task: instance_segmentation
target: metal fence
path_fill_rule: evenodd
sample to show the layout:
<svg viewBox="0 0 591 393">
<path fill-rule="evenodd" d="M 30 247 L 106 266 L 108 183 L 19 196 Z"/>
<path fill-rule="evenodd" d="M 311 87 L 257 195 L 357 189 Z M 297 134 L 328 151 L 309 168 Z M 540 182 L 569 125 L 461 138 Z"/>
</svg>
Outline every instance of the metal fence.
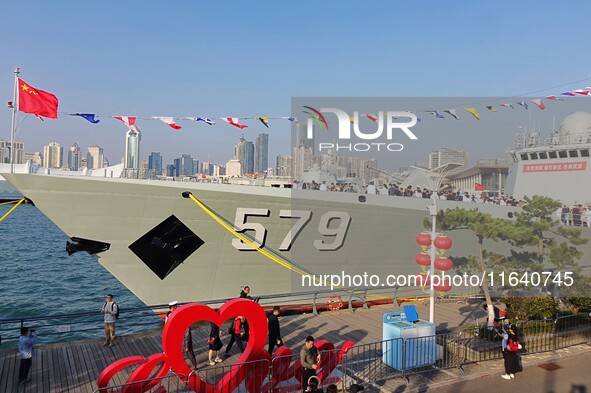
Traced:
<svg viewBox="0 0 591 393">
<path fill-rule="evenodd" d="M 0 334 L 3 348 L 14 347 L 19 337 L 21 327 L 25 326 L 35 329 L 44 343 L 53 343 L 73 341 L 101 337 L 100 333 L 102 330 L 103 318 L 98 309 L 94 312 L 85 312 L 29 317 L 0 319 Z M 164 310 L 163 306 L 154 306 L 129 309 L 124 309 L 117 321 L 117 331 L 127 335 L 155 330 L 162 326 L 162 319 L 157 315 L 156 310 Z"/>
<path fill-rule="evenodd" d="M 15 347 L 19 337 L 21 326 L 27 326 L 36 330 L 44 344 L 82 340 L 101 337 L 100 332 L 104 317 L 97 311 L 81 312 L 18 318 L 4 318 L 0 315 L 0 331 L 1 343 L 3 348 Z M 406 288 L 345 288 L 337 290 L 322 290 L 297 293 L 289 293 L 269 295 L 265 295 L 258 298 L 260 304 L 269 310 L 275 305 L 281 305 L 297 302 L 297 305 L 289 305 L 281 308 L 287 312 L 294 310 L 309 310 L 316 314 L 321 310 L 335 305 L 329 302 L 329 298 L 340 296 L 339 307 L 354 312 L 355 308 L 361 307 L 368 308 L 368 303 L 377 302 L 394 302 L 397 296 L 414 296 L 421 291 L 413 287 Z M 166 313 L 168 305 L 163 304 L 134 308 L 126 308 L 122 305 L 120 317 L 117 321 L 117 329 L 118 335 L 125 335 L 153 331 L 162 327 L 162 319 L 158 317 L 157 313 Z M 199 302 L 216 308 L 231 298 L 225 298 Z"/>
<path fill-rule="evenodd" d="M 198 390 L 206 391 L 206 386 L 209 385 L 213 387 L 215 392 L 233 393 L 240 393 L 253 392 L 255 386 L 259 386 L 268 381 L 271 368 L 271 363 L 268 359 L 259 360 L 230 365 L 219 365 L 198 370 L 191 373 L 187 382 L 191 386 L 202 387 Z"/>
<path fill-rule="evenodd" d="M 401 376 L 404 369 L 402 364 L 404 343 L 404 339 L 393 339 L 373 343 L 355 346 L 347 352 L 342 363 L 343 371 L 343 379 L 342 383 L 343 387 L 356 383 L 371 381 L 375 383 L 396 377 Z M 384 361 L 389 361 L 390 365 Z M 400 367 L 395 366 L 400 365 Z"/>
<path fill-rule="evenodd" d="M 354 383 L 375 384 L 396 378 L 408 378 L 413 374 L 420 374 L 428 377 L 443 370 L 455 368 L 461 369 L 466 364 L 502 359 L 501 338 L 494 330 L 490 330 L 485 326 L 478 326 L 455 333 L 439 334 L 423 337 L 399 338 L 354 346 L 344 353 L 337 349 L 320 352 L 321 359 L 318 374 L 324 388 L 332 382 L 344 390 Z M 235 393 L 254 392 L 253 386 L 260 386 L 260 392 L 279 393 L 297 391 L 301 384 L 301 372 L 298 353 L 288 356 L 274 357 L 271 361 L 261 360 L 241 364 L 227 365 L 218 365 L 196 371 L 187 378 L 193 379 L 194 387 L 197 379 L 216 387 L 216 391 Z M 530 321 L 518 323 L 518 336 L 523 346 L 521 356 L 557 350 L 569 346 L 591 342 L 591 317 L 587 314 L 578 314 L 551 319 Z M 166 379 L 168 392 L 191 392 L 186 379 L 178 378 L 179 385 L 174 385 Z M 223 383 L 228 374 L 237 370 L 244 376 L 235 383 Z M 105 389 L 104 393 L 114 393 L 124 385 Z M 157 389 L 159 385 L 155 385 L 150 389 Z"/>
</svg>

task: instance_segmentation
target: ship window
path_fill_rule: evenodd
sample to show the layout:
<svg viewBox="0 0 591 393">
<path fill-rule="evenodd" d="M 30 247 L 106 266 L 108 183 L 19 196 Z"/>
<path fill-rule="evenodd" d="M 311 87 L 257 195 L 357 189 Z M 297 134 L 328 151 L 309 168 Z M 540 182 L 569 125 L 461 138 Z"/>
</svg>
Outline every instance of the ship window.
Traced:
<svg viewBox="0 0 591 393">
<path fill-rule="evenodd" d="M 524 153 L 524 154 L 519 155 L 521 156 L 521 160 L 528 160 L 528 155 Z"/>
<path fill-rule="evenodd" d="M 577 150 L 573 150 L 569 151 L 569 157 L 578 157 L 578 153 Z"/>
<path fill-rule="evenodd" d="M 584 149 L 580 151 L 581 155 L 581 157 L 589 157 L 590 155 L 590 154 L 588 149 Z"/>
<path fill-rule="evenodd" d="M 567 152 L 565 151 L 559 151 L 559 157 L 562 158 L 567 158 Z"/>
<path fill-rule="evenodd" d="M 549 154 L 549 158 L 554 159 L 558 158 L 557 157 L 557 152 L 555 151 L 551 151 L 547 154 Z"/>
<path fill-rule="evenodd" d="M 537 153 L 530 153 L 530 159 L 533 160 L 537 160 L 538 158 L 538 157 Z"/>
<path fill-rule="evenodd" d="M 172 215 L 149 231 L 128 247 L 137 256 L 162 280 L 165 278 L 190 256 L 194 252 L 204 244 L 204 241 L 194 233 L 174 215 Z"/>
<path fill-rule="evenodd" d="M 540 152 L 539 154 L 539 158 L 542 159 L 547 159 L 548 157 L 547 158 L 547 153 L 545 152 Z"/>
</svg>

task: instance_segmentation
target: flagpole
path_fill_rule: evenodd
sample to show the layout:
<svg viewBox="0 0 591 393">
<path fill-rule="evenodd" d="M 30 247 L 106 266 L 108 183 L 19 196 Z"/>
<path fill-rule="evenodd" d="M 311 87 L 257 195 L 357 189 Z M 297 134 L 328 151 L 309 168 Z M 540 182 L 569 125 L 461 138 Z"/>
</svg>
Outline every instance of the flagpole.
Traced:
<svg viewBox="0 0 591 393">
<path fill-rule="evenodd" d="M 18 106 L 18 101 L 17 103 L 18 95 L 18 78 L 20 75 L 20 68 L 16 67 L 14 71 L 14 75 L 15 77 L 14 82 L 14 86 L 12 107 L 13 111 L 12 116 L 11 144 L 10 147 L 10 168 L 11 166 L 10 172 L 14 174 L 15 149 L 16 122 L 16 114 Z"/>
</svg>

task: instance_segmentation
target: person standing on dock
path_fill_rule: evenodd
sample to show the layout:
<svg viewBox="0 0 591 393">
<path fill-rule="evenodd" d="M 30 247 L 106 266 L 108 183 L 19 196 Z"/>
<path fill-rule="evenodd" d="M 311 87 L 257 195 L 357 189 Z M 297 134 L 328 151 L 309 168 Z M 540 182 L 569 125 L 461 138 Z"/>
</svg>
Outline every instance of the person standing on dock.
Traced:
<svg viewBox="0 0 591 393">
<path fill-rule="evenodd" d="M 220 336 L 221 332 L 219 327 L 215 323 L 211 322 L 210 325 L 210 332 L 208 338 L 209 353 L 208 354 L 209 365 L 213 366 L 217 363 L 223 362 L 219 356 L 219 352 L 223 345 L 221 341 Z M 213 357 L 215 354 L 215 360 Z"/>
<path fill-rule="evenodd" d="M 176 301 L 173 301 L 168 304 L 169 306 L 169 310 L 166 315 L 165 319 L 165 323 L 168 320 L 169 316 L 178 306 L 178 301 L 174 300 Z"/>
<path fill-rule="evenodd" d="M 184 356 L 188 359 L 188 363 L 189 367 L 193 370 L 197 370 L 197 363 L 193 347 L 191 327 L 189 327 L 185 332 L 183 338 L 183 352 Z M 166 315 L 165 320 L 165 324 L 172 312 L 178 308 L 178 301 L 175 300 L 169 303 L 169 310 Z"/>
<path fill-rule="evenodd" d="M 119 314 L 119 308 L 116 302 L 113 301 L 113 295 L 109 293 L 106 297 L 106 301 L 102 307 L 100 312 L 104 315 L 104 328 L 106 339 L 104 346 L 113 346 L 115 339 L 115 323 L 117 318 Z"/>
<path fill-rule="evenodd" d="M 237 316 L 232 323 L 229 328 L 228 333 L 232 336 L 226 348 L 224 356 L 227 358 L 231 356 L 230 351 L 235 341 L 241 352 L 244 352 L 243 336 L 245 335 L 243 324 L 246 318 L 242 316 Z"/>
<path fill-rule="evenodd" d="M 239 298 L 243 298 L 251 300 L 256 302 L 257 303 L 259 302 L 260 298 L 258 297 L 254 298 L 250 296 L 250 292 L 251 290 L 249 286 L 244 286 L 239 295 Z"/>
<path fill-rule="evenodd" d="M 302 390 L 305 392 L 308 386 L 308 382 L 311 376 L 315 376 L 317 365 L 319 358 L 318 352 L 314 346 L 314 337 L 309 335 L 306 339 L 305 344 L 302 348 L 300 352 L 300 358 L 302 370 Z"/>
<path fill-rule="evenodd" d="M 183 340 L 183 352 L 186 359 L 188 359 L 188 363 L 189 367 L 193 370 L 197 370 L 197 363 L 193 348 L 191 327 L 189 327 L 185 332 Z"/>
<path fill-rule="evenodd" d="M 245 298 L 251 300 L 256 300 L 250 296 L 250 287 L 248 286 L 244 286 L 239 295 L 239 298 Z"/>
<path fill-rule="evenodd" d="M 274 306 L 272 314 L 268 318 L 268 353 L 272 354 L 274 348 L 283 345 L 283 344 L 280 332 L 280 326 L 278 318 L 280 314 L 280 306 Z"/>
<path fill-rule="evenodd" d="M 506 336 L 503 337 L 503 343 L 505 343 L 505 337 L 507 341 L 504 348 L 504 360 L 505 374 L 501 375 L 502 378 L 509 380 L 515 378 L 515 373 L 522 371 L 519 361 L 518 351 L 522 349 L 522 347 L 517 337 L 517 327 L 513 324 L 509 326 Z"/>
<path fill-rule="evenodd" d="M 21 327 L 21 335 L 18 342 L 18 347 L 20 362 L 18 381 L 19 383 L 23 382 L 25 383 L 31 381 L 28 377 L 29 372 L 32 364 L 33 348 L 37 341 L 37 336 L 34 330 L 27 327 Z"/>
</svg>

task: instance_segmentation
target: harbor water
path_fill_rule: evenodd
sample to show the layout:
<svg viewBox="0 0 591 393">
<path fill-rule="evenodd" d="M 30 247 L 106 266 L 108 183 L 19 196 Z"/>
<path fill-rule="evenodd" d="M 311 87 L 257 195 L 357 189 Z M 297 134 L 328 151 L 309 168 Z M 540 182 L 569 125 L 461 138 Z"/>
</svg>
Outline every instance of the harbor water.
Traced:
<svg viewBox="0 0 591 393">
<path fill-rule="evenodd" d="M 152 320 L 145 324 L 138 324 L 126 319 L 125 311 L 145 305 L 100 265 L 95 258 L 84 252 L 78 252 L 68 257 L 65 247 L 68 237 L 49 220 L 36 207 L 21 204 L 4 221 L 0 222 L 0 292 L 2 301 L 0 303 L 0 333 L 3 337 L 2 348 L 14 346 L 14 339 L 18 337 L 19 323 L 6 323 L 6 319 L 47 316 L 70 313 L 89 312 L 93 314 L 82 318 L 72 318 L 47 321 L 27 321 L 26 324 L 36 328 L 41 344 L 62 341 L 71 341 L 90 338 L 99 338 L 103 337 L 102 318 L 99 312 L 107 293 L 112 293 L 123 311 L 117 324 L 118 334 L 130 334 L 153 329 L 158 326 L 159 318 L 152 312 L 146 310 L 144 317 Z M 4 215 L 13 205 L 0 205 L 0 217 Z M 134 313 L 132 317 L 136 318 L 138 314 Z"/>
</svg>

